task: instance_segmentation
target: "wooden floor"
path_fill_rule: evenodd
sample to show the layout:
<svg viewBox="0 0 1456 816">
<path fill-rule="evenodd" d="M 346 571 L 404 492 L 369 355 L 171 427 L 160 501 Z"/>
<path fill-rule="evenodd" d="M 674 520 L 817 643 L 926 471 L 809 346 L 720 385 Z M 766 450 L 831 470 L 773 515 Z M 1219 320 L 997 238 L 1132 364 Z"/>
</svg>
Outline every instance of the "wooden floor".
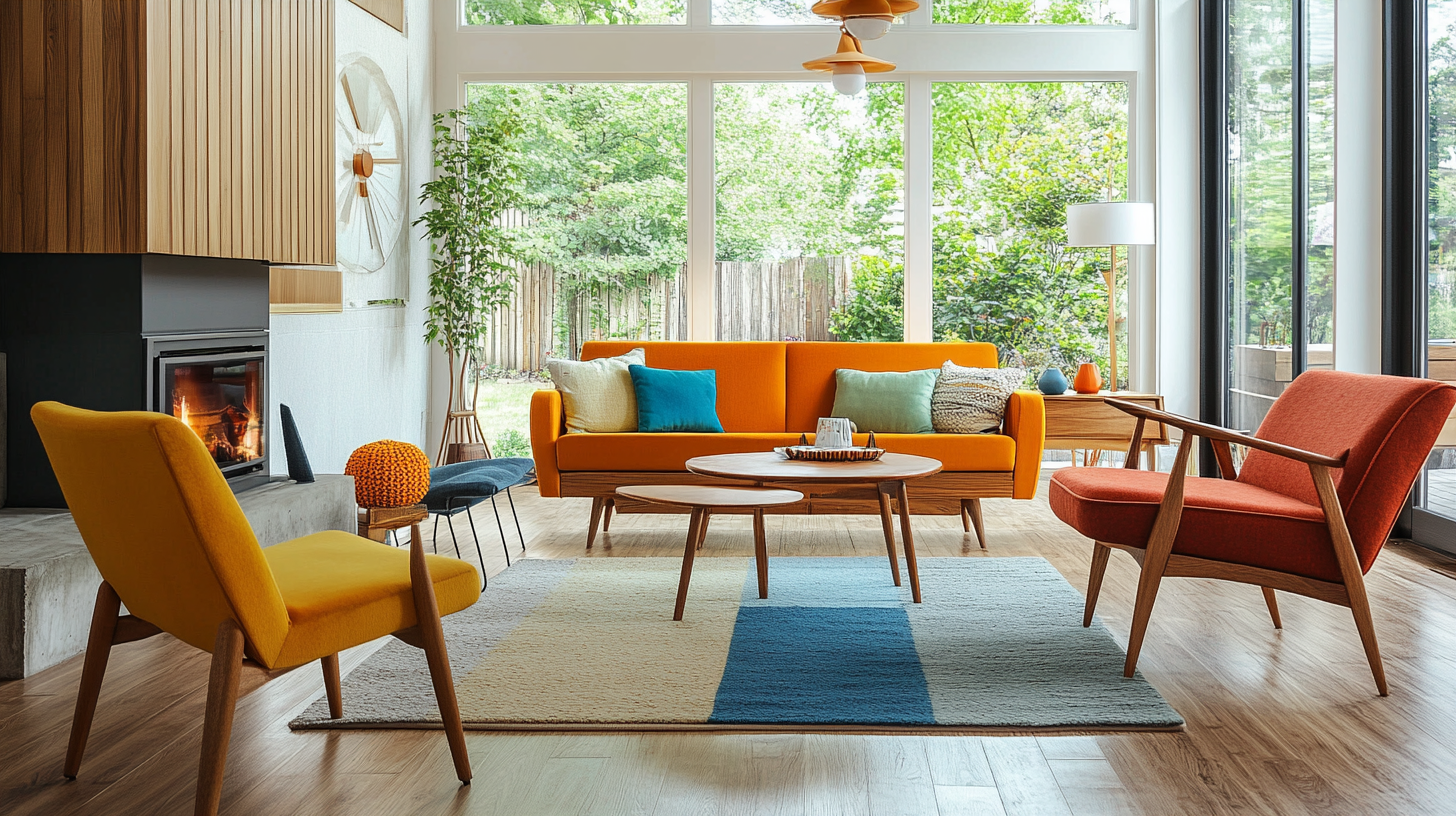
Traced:
<svg viewBox="0 0 1456 816">
<path fill-rule="evenodd" d="M 1280 814 L 1456 814 L 1456 565 L 1412 546 L 1393 545 L 1368 579 L 1393 693 L 1385 700 L 1376 696 L 1348 610 L 1282 595 L 1284 632 L 1272 630 L 1258 589 L 1182 579 L 1164 582 L 1140 668 L 1189 723 L 1185 733 L 1026 737 L 656 734 L 607 736 L 469 734 L 475 781 L 469 788 L 455 783 L 445 740 L 439 731 L 289 732 L 285 723 L 322 692 L 321 672 L 311 666 L 267 680 L 248 672 L 233 733 L 222 810 L 230 814 L 833 814 Z M 81 661 L 75 659 L 24 681 L 0 683 L 0 814 L 190 814 L 209 658 L 165 636 L 115 649 L 81 777 L 66 783 L 60 772 Z M 986 501 L 990 557 L 1036 555 L 1049 559 L 1075 587 L 1084 588 L 1092 547 L 1054 520 L 1044 502 Z M 878 519 L 871 517 L 769 517 L 771 555 L 884 555 Z M 532 558 L 581 557 L 588 501 L 541 499 L 523 488 L 517 500 Z M 686 516 L 618 516 L 592 557 L 680 556 Z M 1132 560 L 1114 553 L 1099 609 L 1115 636 L 1125 642 L 1135 585 Z M 953 517 L 918 517 L 915 528 L 922 555 L 983 557 Z M 752 537 L 748 518 L 715 518 L 703 555 L 749 555 Z M 505 566 L 489 505 L 475 516 L 491 574 Z M 346 671 L 367 654 L 367 647 L 345 656 Z"/>
</svg>

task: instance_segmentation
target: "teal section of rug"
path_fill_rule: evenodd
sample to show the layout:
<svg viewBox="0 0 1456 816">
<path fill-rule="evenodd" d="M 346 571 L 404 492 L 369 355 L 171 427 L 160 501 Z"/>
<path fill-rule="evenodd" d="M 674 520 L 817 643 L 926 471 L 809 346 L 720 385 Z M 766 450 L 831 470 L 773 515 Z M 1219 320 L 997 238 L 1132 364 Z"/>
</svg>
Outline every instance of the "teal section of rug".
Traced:
<svg viewBox="0 0 1456 816">
<path fill-rule="evenodd" d="M 700 558 L 683 623 L 671 622 L 679 558 L 525 560 L 495 577 L 477 605 L 444 619 L 446 638 L 466 727 L 509 728 L 512 724 L 555 723 L 611 730 L 613 725 L 737 725 L 954 727 L 966 729 L 1173 729 L 1183 720 L 1142 676 L 1122 677 L 1123 651 L 1099 622 L 1081 627 L 1083 597 L 1041 558 L 930 558 L 919 561 L 924 604 L 912 604 L 908 586 L 894 587 L 887 558 L 776 558 L 769 561 L 769 599 L 758 599 L 755 565 L 751 558 Z M 331 721 L 321 698 L 290 724 L 294 728 L 393 727 L 440 722 L 421 652 L 392 641 L 344 678 L 345 718 Z M 680 704 L 685 695 L 703 703 Z"/>
</svg>

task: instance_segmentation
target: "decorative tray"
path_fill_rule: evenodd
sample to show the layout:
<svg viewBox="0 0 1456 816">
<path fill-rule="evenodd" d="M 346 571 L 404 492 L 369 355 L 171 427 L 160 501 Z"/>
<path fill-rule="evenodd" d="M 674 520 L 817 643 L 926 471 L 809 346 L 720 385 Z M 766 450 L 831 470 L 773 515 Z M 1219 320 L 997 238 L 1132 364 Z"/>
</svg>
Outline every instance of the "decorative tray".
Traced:
<svg viewBox="0 0 1456 816">
<path fill-rule="evenodd" d="M 826 448 L 809 445 L 797 445 L 785 447 L 774 447 L 775 451 L 791 460 L 825 462 L 864 462 L 877 460 L 885 453 L 884 449 L 873 447 Z"/>
</svg>

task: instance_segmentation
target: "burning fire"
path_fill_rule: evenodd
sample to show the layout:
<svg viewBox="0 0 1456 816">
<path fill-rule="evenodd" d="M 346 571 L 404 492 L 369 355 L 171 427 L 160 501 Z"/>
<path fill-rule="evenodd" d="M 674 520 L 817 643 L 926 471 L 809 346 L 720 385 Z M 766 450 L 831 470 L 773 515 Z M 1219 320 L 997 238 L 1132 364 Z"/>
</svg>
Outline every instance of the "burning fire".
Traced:
<svg viewBox="0 0 1456 816">
<path fill-rule="evenodd" d="M 193 429 L 218 464 L 224 467 L 260 458 L 262 446 L 261 418 L 257 409 L 258 371 L 249 365 L 241 378 L 234 376 L 236 369 L 226 372 L 205 368 L 180 367 L 176 369 L 173 390 L 173 415 Z"/>
</svg>

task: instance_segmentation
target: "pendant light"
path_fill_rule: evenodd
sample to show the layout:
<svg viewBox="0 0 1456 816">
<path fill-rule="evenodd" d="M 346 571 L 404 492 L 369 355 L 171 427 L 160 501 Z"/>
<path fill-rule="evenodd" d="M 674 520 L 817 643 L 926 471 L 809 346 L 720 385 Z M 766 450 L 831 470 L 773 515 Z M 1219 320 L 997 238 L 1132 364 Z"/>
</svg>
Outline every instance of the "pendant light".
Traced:
<svg viewBox="0 0 1456 816">
<path fill-rule="evenodd" d="M 888 33 L 895 18 L 918 9 L 919 5 L 915 0 L 821 0 L 810 9 L 816 15 L 840 20 L 845 31 L 858 40 L 876 40 Z"/>
<path fill-rule="evenodd" d="M 895 67 L 893 63 L 861 53 L 859 40 L 846 31 L 842 31 L 837 53 L 803 63 L 804 69 L 830 73 L 833 86 L 839 92 L 846 95 L 855 95 L 864 89 L 866 73 L 876 73 L 893 71 Z"/>
</svg>

